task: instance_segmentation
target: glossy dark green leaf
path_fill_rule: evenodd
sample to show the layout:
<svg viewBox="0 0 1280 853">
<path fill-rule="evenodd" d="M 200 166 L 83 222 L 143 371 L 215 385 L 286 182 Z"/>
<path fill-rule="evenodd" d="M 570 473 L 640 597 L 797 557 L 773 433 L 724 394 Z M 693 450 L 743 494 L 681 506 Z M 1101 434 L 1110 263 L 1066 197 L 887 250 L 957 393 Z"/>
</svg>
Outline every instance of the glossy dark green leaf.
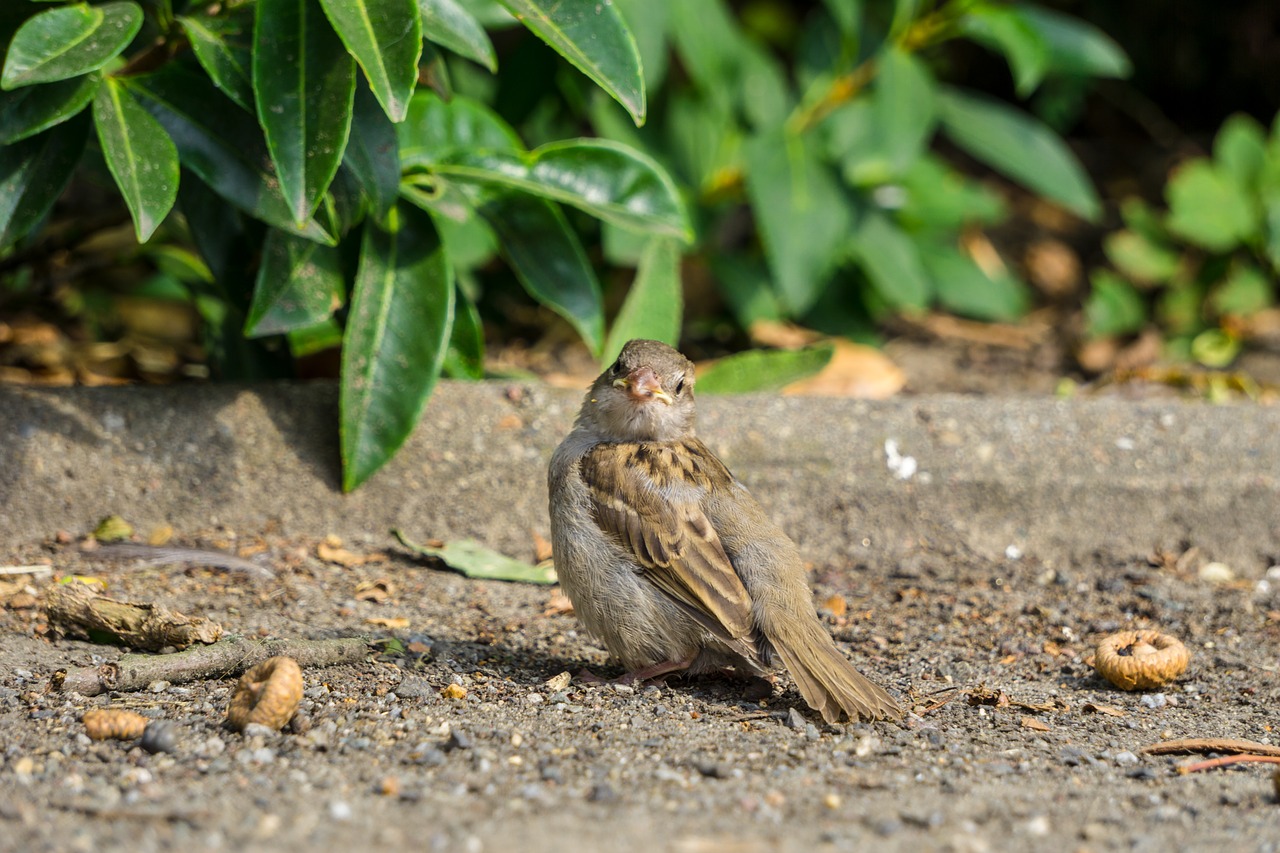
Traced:
<svg viewBox="0 0 1280 853">
<path fill-rule="evenodd" d="M 367 87 L 363 83 L 357 87 L 350 135 L 343 162 L 356 178 L 376 215 L 380 217 L 384 216 L 396 199 L 400 181 L 400 161 L 396 126 L 390 122 Z"/>
<path fill-rule="evenodd" d="M 423 49 L 420 17 L 415 0 L 320 0 L 328 17 L 347 49 L 360 65 L 371 88 L 386 114 L 395 123 L 404 118 L 418 78 L 418 64 Z"/>
<path fill-rule="evenodd" d="M 524 147 L 514 130 L 492 110 L 476 101 L 460 96 L 446 102 L 433 92 L 419 90 L 412 99 L 405 120 L 396 126 L 400 149 L 401 164 L 406 169 L 437 164 L 457 155 L 476 150 L 523 151 Z"/>
<path fill-rule="evenodd" d="M 25 87 L 9 92 L 0 93 L 0 146 L 27 138 L 66 121 L 84 109 L 93 99 L 101 80 L 100 74 L 92 73 L 78 77 L 53 83 Z"/>
<path fill-rule="evenodd" d="M 1253 236 L 1259 225 L 1259 212 L 1246 190 L 1230 173 L 1204 158 L 1184 163 L 1174 172 L 1165 189 L 1170 211 L 1166 224 L 1170 231 L 1197 245 L 1214 252 L 1226 252 Z"/>
<path fill-rule="evenodd" d="M 177 197 L 180 167 L 177 149 L 160 123 L 114 78 L 109 77 L 101 85 L 94 99 L 93 113 L 97 134 L 104 158 L 130 211 L 139 242 L 146 242 L 172 209 Z"/>
<path fill-rule="evenodd" d="M 603 366 L 611 363 L 629 339 L 642 338 L 662 341 L 674 347 L 679 341 L 683 309 L 683 297 L 678 244 L 668 238 L 650 238 L 641 259 L 632 284 L 610 330 L 600 361 Z"/>
<path fill-rule="evenodd" d="M 66 186 L 83 151 L 89 128 L 89 116 L 83 112 L 63 124 L 17 143 L 0 147 L 0 250 L 14 244 L 43 219 Z"/>
<path fill-rule="evenodd" d="M 1128 77 L 1131 72 L 1131 64 L 1123 49 L 1100 29 L 1090 23 L 1038 5 L 1019 3 L 1010 7 L 1037 32 L 1047 46 L 1048 54 L 1048 67 L 1050 71 L 1081 76 L 1123 78 Z"/>
<path fill-rule="evenodd" d="M 547 144 L 525 155 L 509 151 L 455 151 L 446 163 L 437 163 L 436 172 L 484 185 L 509 187 L 572 205 L 604 220 L 654 234 L 675 237 L 688 242 L 692 237 L 686 210 L 673 181 L 659 165 L 643 153 L 606 140 L 579 139 Z"/>
<path fill-rule="evenodd" d="M 939 95 L 939 114 L 948 136 L 961 148 L 998 171 L 1055 201 L 1085 219 L 1095 221 L 1101 213 L 1100 202 L 1088 176 L 1066 144 L 1046 125 L 1004 104 L 948 88 Z"/>
<path fill-rule="evenodd" d="M 647 91 L 657 91 L 665 78 L 669 63 L 668 37 L 672 4 L 671 0 L 615 0 L 615 4 L 636 41 Z"/>
<path fill-rule="evenodd" d="M 207 76 L 187 63 L 170 62 L 160 71 L 123 80 L 166 130 L 177 147 L 182 165 L 196 174 L 219 195 L 257 219 L 308 239 L 333 244 L 336 240 L 313 219 L 300 227 L 296 225 L 270 168 L 265 142 L 256 121 L 213 87 Z"/>
<path fill-rule="evenodd" d="M 38 83 L 49 83 L 80 76 L 100 69 L 125 49 L 140 29 L 143 17 L 141 7 L 129 0 L 95 6 L 79 3 L 47 9 L 29 18 L 18 30 L 9 45 L 0 79 L 0 88 L 7 90 Z"/>
<path fill-rule="evenodd" d="M 910 236 L 900 228 L 887 216 L 879 212 L 870 212 L 862 218 L 852 235 L 851 242 L 857 261 L 880 296 L 894 307 L 921 310 L 927 306 L 931 293 L 929 278 L 922 263 L 920 249 Z"/>
<path fill-rule="evenodd" d="M 454 378 L 477 380 L 484 379 L 484 350 L 483 329 L 479 312 L 474 302 L 459 291 L 456 297 L 454 321 L 444 367 L 445 374 Z"/>
<path fill-rule="evenodd" d="M 1113 273 L 1101 269 L 1091 275 L 1092 291 L 1085 304 L 1085 311 L 1088 334 L 1094 337 L 1127 334 L 1140 330 L 1147 320 L 1147 311 L 1143 299 L 1133 286 Z"/>
<path fill-rule="evenodd" d="M 475 18 L 458 0 L 416 0 L 422 22 L 422 33 L 425 38 L 445 48 L 486 67 L 492 72 L 497 72 L 497 60 L 492 44 L 480 23 Z"/>
<path fill-rule="evenodd" d="M 529 294 L 567 320 L 578 332 L 593 354 L 599 355 L 604 340 L 604 319 L 600 285 L 580 242 L 559 208 L 544 198 L 516 193 L 495 193 L 480 206 L 479 212 L 497 235 L 502 253 Z"/>
<path fill-rule="evenodd" d="M 925 149 L 933 134 L 936 121 L 935 92 L 932 75 L 918 58 L 898 48 L 891 48 L 881 57 L 873 106 L 873 118 L 877 138 L 892 175 L 897 176 L 915 163 Z"/>
<path fill-rule="evenodd" d="M 354 63 L 322 13 L 317 0 L 258 0 L 256 7 L 253 79 L 258 119 L 264 132 L 282 193 L 297 225 L 303 225 L 311 216 L 341 163 L 351 122 L 355 80 Z"/>
<path fill-rule="evenodd" d="M 699 370 L 696 387 L 699 394 L 739 394 L 775 391 L 791 383 L 816 374 L 829 363 L 834 353 L 834 345 L 827 343 L 797 350 L 750 350 L 723 358 Z"/>
<path fill-rule="evenodd" d="M 643 125 L 646 113 L 645 86 L 636 42 L 616 8 L 610 3 L 593 0 L 502 0 L 503 4 L 530 30 L 622 104 L 638 125 Z"/>
<path fill-rule="evenodd" d="M 968 256 L 952 246 L 929 245 L 919 253 L 927 274 L 932 280 L 939 304 L 950 312 L 984 321 L 1010 321 L 1021 317 L 1030 307 L 1030 296 L 1027 286 L 1006 272 L 992 278 Z"/>
<path fill-rule="evenodd" d="M 829 169 L 812 148 L 811 140 L 786 136 L 780 128 L 749 139 L 743 146 L 744 171 L 748 195 L 764 244 L 780 300 L 793 316 L 804 313 L 814 303 L 839 260 L 853 222 L 850 205 Z"/>
<path fill-rule="evenodd" d="M 411 433 L 438 378 L 448 346 L 453 319 L 455 290 L 452 271 L 429 214 L 407 204 L 394 207 L 384 225 L 367 219 L 343 346 L 340 399 L 340 427 L 344 490 L 352 491 L 389 460 Z"/>
<path fill-rule="evenodd" d="M 1048 70 L 1051 56 L 1047 39 L 1015 7 L 979 2 L 959 18 L 960 31 L 983 45 L 1004 55 L 1012 72 L 1018 94 L 1023 97 L 1032 93 L 1039 85 Z"/>
<path fill-rule="evenodd" d="M 195 17 L 179 16 L 178 20 L 187 34 L 197 60 L 216 86 L 233 101 L 250 112 L 254 112 L 254 100 L 252 80 L 253 34 L 254 13 L 252 7 L 244 6 L 217 17 Z"/>
<path fill-rule="evenodd" d="M 344 282 L 338 250 L 273 228 L 267 236 L 251 303 L 243 332 L 248 337 L 285 333 L 318 325 L 331 317 L 343 298 Z"/>
</svg>

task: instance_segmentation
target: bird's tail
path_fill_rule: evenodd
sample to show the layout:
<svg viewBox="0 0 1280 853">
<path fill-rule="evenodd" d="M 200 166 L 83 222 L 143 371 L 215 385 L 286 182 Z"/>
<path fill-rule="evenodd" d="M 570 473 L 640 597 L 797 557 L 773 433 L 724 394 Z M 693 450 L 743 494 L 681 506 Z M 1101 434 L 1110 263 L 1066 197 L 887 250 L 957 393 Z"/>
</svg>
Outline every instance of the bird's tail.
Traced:
<svg viewBox="0 0 1280 853">
<path fill-rule="evenodd" d="M 872 720 L 901 719 L 904 711 L 885 690 L 858 672 L 836 647 L 831 637 L 815 618 L 810 624 L 780 626 L 778 631 L 770 635 L 772 645 L 796 683 L 801 694 L 809 705 L 820 713 L 828 723 L 835 723 L 846 713 L 851 720 Z"/>
</svg>

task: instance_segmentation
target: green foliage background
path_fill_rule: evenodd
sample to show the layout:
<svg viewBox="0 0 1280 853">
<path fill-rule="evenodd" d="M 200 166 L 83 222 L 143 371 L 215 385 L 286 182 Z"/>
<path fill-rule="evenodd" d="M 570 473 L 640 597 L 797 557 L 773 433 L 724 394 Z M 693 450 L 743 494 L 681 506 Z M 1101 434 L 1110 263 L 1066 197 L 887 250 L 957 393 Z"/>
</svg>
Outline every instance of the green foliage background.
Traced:
<svg viewBox="0 0 1280 853">
<path fill-rule="evenodd" d="M 735 324 L 790 319 L 831 334 L 865 338 L 886 315 L 936 306 L 980 319 L 1016 319 L 1029 305 L 1028 289 L 1015 275 L 982 267 L 963 249 L 965 231 L 990 226 L 1007 215 L 1001 200 L 936 154 L 939 139 L 1086 220 L 1097 220 L 1102 208 L 1090 180 L 1058 133 L 1029 113 L 948 80 L 942 45 L 966 39 L 1005 59 L 1019 97 L 1030 98 L 1047 84 L 1125 76 L 1131 70 L 1124 52 L 1096 26 L 1035 4 L 989 0 L 829 0 L 807 4 L 695 0 L 274 0 L 71 3 L 13 0 L 0 9 L 0 267 L 8 287 L 28 286 L 55 201 L 73 179 L 108 182 L 128 207 L 141 255 L 200 308 L 221 376 L 288 375 L 290 358 L 342 343 L 340 428 L 346 488 L 355 488 L 390 457 L 413 428 L 439 375 L 482 376 L 485 295 L 506 275 L 567 322 L 604 363 L 633 335 L 677 341 L 684 323 L 680 269 L 694 260 L 712 271 Z M 741 390 L 744 375 L 781 376 L 816 359 L 810 351 L 736 373 L 725 389 Z M 606 318 L 601 273 L 635 270 L 619 312 Z M 1232 225 L 1213 251 L 1225 251 L 1272 221 L 1257 212 Z M 1205 231 L 1174 206 L 1161 232 L 1182 240 Z M 1198 173 L 1179 182 L 1191 197 L 1221 189 Z M 1092 309 L 1100 330 L 1120 328 L 1105 306 Z"/>
</svg>

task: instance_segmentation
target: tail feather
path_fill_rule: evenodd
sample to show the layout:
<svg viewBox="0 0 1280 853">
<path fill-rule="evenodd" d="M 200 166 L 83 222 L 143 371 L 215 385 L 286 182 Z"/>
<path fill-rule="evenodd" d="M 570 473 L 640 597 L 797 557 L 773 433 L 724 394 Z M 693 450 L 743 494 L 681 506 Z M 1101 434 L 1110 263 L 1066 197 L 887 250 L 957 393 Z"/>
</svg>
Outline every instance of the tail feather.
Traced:
<svg viewBox="0 0 1280 853">
<path fill-rule="evenodd" d="M 783 635 L 770 638 L 777 653 L 794 679 L 801 694 L 811 708 L 818 711 L 828 723 L 838 722 L 844 713 L 852 720 L 872 720 L 901 719 L 904 711 L 885 690 L 858 672 L 836 647 L 831 637 L 816 620 L 812 625 L 786 630 Z"/>
</svg>

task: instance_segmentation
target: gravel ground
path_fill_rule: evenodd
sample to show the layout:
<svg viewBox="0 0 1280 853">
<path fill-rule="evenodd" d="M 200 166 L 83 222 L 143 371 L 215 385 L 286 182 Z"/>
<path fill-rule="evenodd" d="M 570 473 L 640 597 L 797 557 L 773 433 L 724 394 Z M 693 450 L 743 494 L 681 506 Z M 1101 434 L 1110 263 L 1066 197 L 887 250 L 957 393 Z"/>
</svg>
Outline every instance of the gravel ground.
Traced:
<svg viewBox="0 0 1280 853">
<path fill-rule="evenodd" d="M 256 556 L 280 572 L 270 584 L 205 570 L 91 562 L 74 544 L 8 543 L 0 561 L 13 566 L 50 560 L 58 572 L 100 576 L 115 597 L 157 602 L 220 622 L 231 635 L 295 638 L 365 636 L 382 641 L 358 664 L 305 671 L 304 723 L 280 734 L 238 735 L 222 725 L 233 676 L 89 698 L 50 690 L 55 671 L 115 659 L 119 649 L 49 636 L 34 597 L 52 580 L 28 575 L 7 586 L 0 616 L 0 848 L 15 850 L 325 849 L 750 851 L 887 849 L 1279 850 L 1276 766 L 1254 764 L 1183 775 L 1177 769 L 1195 757 L 1145 755 L 1141 747 L 1174 737 L 1234 737 L 1272 743 L 1279 705 L 1280 570 L 1239 569 L 1234 580 L 1194 559 L 1116 562 L 1058 559 L 1052 554 L 994 562 L 969 554 L 924 550 L 880 564 L 820 563 L 812 571 L 816 607 L 857 664 L 915 709 L 903 725 L 826 725 L 806 707 L 784 675 L 765 697 L 760 685 L 702 679 L 634 689 L 554 683 L 560 672 L 615 674 L 600 647 L 554 606 L 546 587 L 469 580 L 409 557 L 389 541 L 346 542 L 348 551 L 375 560 L 345 567 L 316 558 L 317 541 L 270 530 L 181 534 L 187 544 L 216 544 Z M 1163 693 L 1122 693 L 1101 682 L 1086 661 L 1100 637 L 1119 628 L 1152 626 L 1174 633 L 1193 651 L 1189 672 Z M 86 710 L 110 705 L 175 722 L 181 732 L 174 752 L 149 754 L 133 743 L 89 741 L 79 719 Z M 383 578 L 391 590 L 382 602 L 356 600 L 357 585 Z"/>
</svg>

